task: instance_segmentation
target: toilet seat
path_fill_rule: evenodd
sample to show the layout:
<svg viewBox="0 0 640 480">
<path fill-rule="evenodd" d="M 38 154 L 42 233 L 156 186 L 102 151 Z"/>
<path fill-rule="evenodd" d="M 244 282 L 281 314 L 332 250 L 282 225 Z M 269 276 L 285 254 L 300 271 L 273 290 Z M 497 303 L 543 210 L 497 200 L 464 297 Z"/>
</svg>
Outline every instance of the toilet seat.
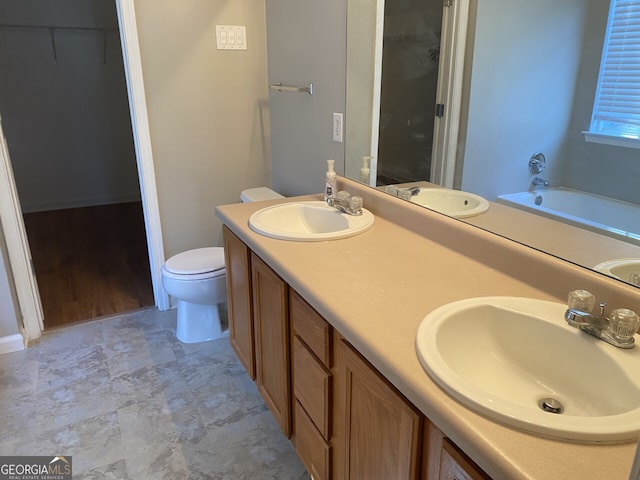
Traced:
<svg viewBox="0 0 640 480">
<path fill-rule="evenodd" d="M 175 255 L 168 259 L 163 267 L 163 273 L 170 278 L 178 278 L 188 280 L 195 280 L 220 276 L 225 274 L 225 268 L 224 249 L 221 247 L 206 247 L 186 251 Z"/>
</svg>

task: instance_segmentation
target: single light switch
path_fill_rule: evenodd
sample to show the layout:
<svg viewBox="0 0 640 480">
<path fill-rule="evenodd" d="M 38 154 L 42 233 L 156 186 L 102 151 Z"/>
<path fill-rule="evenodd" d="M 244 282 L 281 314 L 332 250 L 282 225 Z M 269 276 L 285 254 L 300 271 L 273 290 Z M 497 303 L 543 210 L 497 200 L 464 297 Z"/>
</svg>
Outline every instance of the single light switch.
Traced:
<svg viewBox="0 0 640 480">
<path fill-rule="evenodd" d="M 333 113 L 333 141 L 343 143 L 343 113 Z"/>
</svg>

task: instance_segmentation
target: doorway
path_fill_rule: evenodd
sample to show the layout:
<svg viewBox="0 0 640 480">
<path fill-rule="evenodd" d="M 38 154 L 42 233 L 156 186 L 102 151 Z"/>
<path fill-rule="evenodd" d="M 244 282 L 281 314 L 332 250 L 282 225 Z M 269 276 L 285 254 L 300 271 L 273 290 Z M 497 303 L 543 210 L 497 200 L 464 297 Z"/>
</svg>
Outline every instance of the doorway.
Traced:
<svg viewBox="0 0 640 480">
<path fill-rule="evenodd" d="M 443 0 L 408 0 L 401 2 L 385 2 L 381 83 L 380 90 L 380 109 L 377 168 L 377 185 L 383 185 L 411 182 L 431 179 L 431 160 L 433 145 L 434 120 L 436 116 L 436 97 L 437 93 L 443 11 Z"/>
<path fill-rule="evenodd" d="M 133 137 L 132 133 L 115 3 L 111 0 L 86 3 L 81 10 L 68 3 L 57 2 L 49 9 L 47 1 L 36 11 L 28 11 L 18 0 L 0 2 L 3 11 L 0 35 L 14 37 L 1 41 L 0 56 L 3 71 L 12 73 L 4 76 L 0 85 L 0 109 L 12 157 L 12 167 L 31 248 L 43 306 L 45 328 L 155 304 L 154 300 Z M 65 310 L 60 308 L 59 300 L 66 295 L 75 303 Z M 112 273 L 113 268 L 121 260 L 123 268 L 117 276 Z M 139 299 L 124 299 L 123 294 L 139 294 Z M 80 295 L 80 285 L 89 293 Z M 45 17 L 49 26 L 41 25 Z"/>
<path fill-rule="evenodd" d="M 348 2 L 347 33 L 346 112 L 345 175 L 373 186 L 424 180 L 449 188 L 454 187 L 463 90 L 466 40 L 470 0 L 418 2 L 414 0 L 395 2 L 376 0 L 376 2 Z M 366 159 L 370 160 L 369 175 L 366 174 Z"/>
</svg>

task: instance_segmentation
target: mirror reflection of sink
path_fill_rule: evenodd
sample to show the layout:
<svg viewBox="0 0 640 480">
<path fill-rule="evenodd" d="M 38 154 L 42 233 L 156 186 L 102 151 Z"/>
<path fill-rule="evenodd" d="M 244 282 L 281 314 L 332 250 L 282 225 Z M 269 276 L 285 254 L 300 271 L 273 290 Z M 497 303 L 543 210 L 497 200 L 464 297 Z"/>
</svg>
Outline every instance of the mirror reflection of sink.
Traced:
<svg viewBox="0 0 640 480">
<path fill-rule="evenodd" d="M 517 297 L 485 297 L 468 299 L 442 306 L 425 317 L 419 327 L 416 342 L 417 353 L 423 367 L 437 384 L 462 404 L 494 420 L 538 435 L 581 442 L 619 442 L 637 439 L 640 434 L 640 348 L 624 349 L 616 348 L 567 325 L 564 319 L 565 304 Z"/>
<path fill-rule="evenodd" d="M 444 188 L 426 188 L 420 187 L 420 193 L 411 197 L 411 201 L 418 204 L 455 218 L 466 218 L 478 215 L 486 212 L 489 208 L 489 204 L 487 200 L 478 195 L 462 191 Z"/>
<path fill-rule="evenodd" d="M 593 268 L 597 271 L 640 286 L 640 258 L 621 258 L 619 259 L 615 259 L 598 264 Z"/>
<path fill-rule="evenodd" d="M 356 216 L 343 213 L 321 201 L 309 201 L 280 204 L 264 208 L 254 213 L 249 220 L 250 228 L 261 235 L 278 239 L 296 241 L 318 241 L 342 239 L 363 233 L 373 225 L 374 217 L 370 211 L 363 209 L 362 215 Z"/>
</svg>

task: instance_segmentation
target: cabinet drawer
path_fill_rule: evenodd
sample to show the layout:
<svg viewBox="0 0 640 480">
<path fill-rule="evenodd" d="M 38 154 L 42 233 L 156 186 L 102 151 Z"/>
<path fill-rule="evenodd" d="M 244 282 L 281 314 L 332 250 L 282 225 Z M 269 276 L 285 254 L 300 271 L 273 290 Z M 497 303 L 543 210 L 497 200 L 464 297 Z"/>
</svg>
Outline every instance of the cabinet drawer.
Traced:
<svg viewBox="0 0 640 480">
<path fill-rule="evenodd" d="M 291 290 L 290 297 L 290 313 L 293 324 L 294 333 L 302 338 L 310 349 L 327 368 L 331 363 L 331 327 L 306 301 L 295 292 Z"/>
<path fill-rule="evenodd" d="M 330 455 L 331 451 L 329 446 L 318 432 L 300 404 L 296 400 L 294 410 L 295 422 L 295 432 L 294 443 L 296 451 L 307 470 L 314 480 L 324 480 L 330 478 Z"/>
<path fill-rule="evenodd" d="M 330 422 L 329 403 L 331 392 L 331 375 L 317 360 L 297 335 L 293 341 L 294 367 L 293 387 L 295 396 L 308 415 L 310 419 L 326 440 L 330 439 Z"/>
</svg>

